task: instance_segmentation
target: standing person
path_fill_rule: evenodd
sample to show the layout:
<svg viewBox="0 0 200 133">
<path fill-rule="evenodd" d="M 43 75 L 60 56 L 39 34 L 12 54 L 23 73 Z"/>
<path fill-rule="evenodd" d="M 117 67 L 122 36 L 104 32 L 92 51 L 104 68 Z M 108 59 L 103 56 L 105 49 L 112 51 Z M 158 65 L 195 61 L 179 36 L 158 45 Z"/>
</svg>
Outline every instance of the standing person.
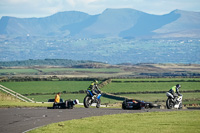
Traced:
<svg viewBox="0 0 200 133">
<path fill-rule="evenodd" d="M 168 92 L 171 93 L 174 97 L 174 101 L 173 102 L 175 103 L 179 95 L 180 97 L 181 95 L 179 91 L 179 89 L 182 87 L 180 86 L 182 85 L 178 84 L 177 85 L 172 87 Z"/>
</svg>

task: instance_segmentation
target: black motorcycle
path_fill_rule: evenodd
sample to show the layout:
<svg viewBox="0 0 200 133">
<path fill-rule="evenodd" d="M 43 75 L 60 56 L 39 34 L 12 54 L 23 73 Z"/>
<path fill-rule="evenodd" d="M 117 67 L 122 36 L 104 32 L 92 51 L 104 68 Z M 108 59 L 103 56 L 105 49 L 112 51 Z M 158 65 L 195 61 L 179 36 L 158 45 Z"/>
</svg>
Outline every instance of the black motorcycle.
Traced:
<svg viewBox="0 0 200 133">
<path fill-rule="evenodd" d="M 145 102 L 140 100 L 130 99 L 125 99 L 122 104 L 122 109 L 125 109 L 123 110 L 128 109 L 138 110 L 143 109 L 149 109 L 153 108 L 158 107 L 158 106 L 159 105 L 148 102 Z"/>
</svg>

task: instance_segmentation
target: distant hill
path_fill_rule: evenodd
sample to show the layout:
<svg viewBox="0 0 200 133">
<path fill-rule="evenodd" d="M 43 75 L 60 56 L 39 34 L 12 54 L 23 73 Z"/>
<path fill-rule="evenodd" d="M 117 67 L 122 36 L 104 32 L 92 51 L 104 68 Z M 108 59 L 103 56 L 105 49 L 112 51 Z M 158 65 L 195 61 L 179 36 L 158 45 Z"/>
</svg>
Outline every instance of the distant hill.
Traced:
<svg viewBox="0 0 200 133">
<path fill-rule="evenodd" d="M 200 38 L 200 12 L 195 12 L 176 10 L 164 15 L 154 15 L 132 9 L 125 8 L 121 9 L 107 9 L 100 14 L 94 15 L 90 15 L 86 13 L 75 11 L 60 12 L 50 16 L 41 18 L 18 18 L 5 16 L 0 19 L 0 61 L 17 61 L 6 65 L 11 65 L 12 63 L 20 65 L 42 65 L 40 64 L 55 65 L 60 64 L 66 66 L 71 64 L 75 65 L 80 62 L 74 62 L 74 61 L 88 60 L 113 64 L 130 63 L 134 64 L 143 63 L 171 63 L 196 64 L 200 64 Z M 51 61 L 46 59 L 56 59 Z M 33 59 L 34 61 L 29 61 L 29 59 Z M 23 60 L 28 60 L 28 61 L 23 62 Z"/>
<path fill-rule="evenodd" d="M 72 11 L 60 12 L 50 16 L 41 18 L 18 18 L 5 16 L 1 18 L 0 23 L 0 35 L 25 36 L 53 36 L 76 37 L 80 38 L 87 37 L 121 37 L 125 38 L 130 37 L 155 37 L 153 38 L 162 37 L 166 38 L 171 37 L 200 37 L 200 12 L 193 12 L 177 10 L 173 11 L 168 14 L 162 15 L 155 15 L 146 13 L 132 9 L 125 9 L 106 9 L 103 13 L 95 15 L 90 15 L 86 13 L 76 11 Z"/>
<path fill-rule="evenodd" d="M 66 35 L 70 34 L 68 32 L 64 33 L 60 28 L 65 25 L 68 25 L 80 22 L 84 20 L 89 17 L 89 15 L 85 13 L 74 11 L 70 11 L 68 12 L 62 12 L 54 14 L 54 15 L 42 18 L 23 18 L 7 17 L 2 17 L 0 21 L 0 34 L 8 35 L 21 36 L 26 36 L 27 34 L 32 35 L 40 36 L 41 35 L 45 36 L 54 35 L 58 35 L 63 34 L 61 35 Z"/>
<path fill-rule="evenodd" d="M 0 61 L 0 67 L 24 67 L 39 66 L 60 66 L 69 67 L 78 65 L 83 64 L 92 63 L 96 63 L 98 62 L 90 61 L 85 61 L 87 60 L 83 61 L 79 60 L 79 61 L 74 60 L 62 59 L 48 59 L 40 60 L 36 60 L 28 59 L 30 60 L 14 61 Z"/>
</svg>

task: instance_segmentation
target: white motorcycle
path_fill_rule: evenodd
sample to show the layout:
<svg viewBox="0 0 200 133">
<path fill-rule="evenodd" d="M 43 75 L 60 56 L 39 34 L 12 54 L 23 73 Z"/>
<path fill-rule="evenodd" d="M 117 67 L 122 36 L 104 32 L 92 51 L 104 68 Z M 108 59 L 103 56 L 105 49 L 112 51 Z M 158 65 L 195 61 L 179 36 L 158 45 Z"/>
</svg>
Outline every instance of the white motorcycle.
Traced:
<svg viewBox="0 0 200 133">
<path fill-rule="evenodd" d="M 168 109 L 173 109 L 171 108 L 180 109 L 182 108 L 182 99 L 183 95 L 178 96 L 177 100 L 175 101 L 174 102 L 174 97 L 171 93 L 167 92 L 166 95 L 168 98 L 166 102 L 166 105 Z"/>
</svg>

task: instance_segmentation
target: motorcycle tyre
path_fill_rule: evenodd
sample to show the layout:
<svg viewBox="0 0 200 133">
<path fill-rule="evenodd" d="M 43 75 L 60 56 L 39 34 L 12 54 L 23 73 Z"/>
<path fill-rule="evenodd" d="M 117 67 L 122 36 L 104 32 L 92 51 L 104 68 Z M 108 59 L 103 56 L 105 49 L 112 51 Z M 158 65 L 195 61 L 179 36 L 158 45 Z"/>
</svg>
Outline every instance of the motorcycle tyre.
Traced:
<svg viewBox="0 0 200 133">
<path fill-rule="evenodd" d="M 96 104 L 96 108 L 100 108 L 101 103 L 101 99 L 98 99 L 98 102 Z"/>
<path fill-rule="evenodd" d="M 88 103 L 91 98 L 88 96 L 87 95 L 84 99 L 83 104 L 84 102 L 84 107 L 87 108 L 89 108 L 90 104 Z"/>
<path fill-rule="evenodd" d="M 166 102 L 166 105 L 167 109 L 172 109 L 174 105 L 173 106 L 173 102 L 172 99 L 168 98 Z"/>
</svg>

